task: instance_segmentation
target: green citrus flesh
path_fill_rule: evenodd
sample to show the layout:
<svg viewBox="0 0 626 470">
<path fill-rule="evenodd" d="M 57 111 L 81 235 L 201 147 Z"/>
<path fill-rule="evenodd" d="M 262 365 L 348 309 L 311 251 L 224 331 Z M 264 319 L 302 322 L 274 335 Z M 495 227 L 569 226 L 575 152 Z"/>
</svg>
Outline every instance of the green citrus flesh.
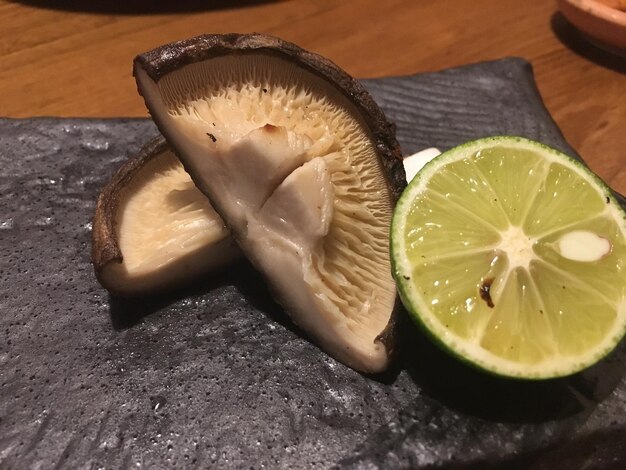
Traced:
<svg viewBox="0 0 626 470">
<path fill-rule="evenodd" d="M 580 163 L 555 150 L 538 143 L 515 137 L 494 137 L 471 142 L 446 152 L 425 166 L 406 189 L 395 210 L 391 231 L 391 252 L 394 274 L 403 303 L 412 316 L 443 348 L 478 367 L 499 375 L 532 379 L 548 378 L 569 375 L 588 367 L 610 352 L 619 342 L 626 330 L 626 215 L 603 183 Z"/>
</svg>

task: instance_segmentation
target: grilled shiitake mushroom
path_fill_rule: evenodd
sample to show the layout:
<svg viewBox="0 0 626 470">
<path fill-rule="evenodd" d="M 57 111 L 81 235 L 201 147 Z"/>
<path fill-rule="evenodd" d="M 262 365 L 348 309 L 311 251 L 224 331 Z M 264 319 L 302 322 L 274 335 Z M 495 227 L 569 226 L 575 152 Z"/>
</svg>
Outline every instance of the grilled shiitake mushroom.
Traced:
<svg viewBox="0 0 626 470">
<path fill-rule="evenodd" d="M 388 234 L 393 206 L 406 183 L 400 153 L 392 127 L 365 89 L 330 61 L 269 35 L 205 35 L 164 46 L 136 57 L 133 69 L 138 87 L 157 126 L 181 160 L 198 188 L 207 196 L 232 233 L 243 252 L 267 280 L 275 296 L 295 322 L 332 356 L 361 372 L 379 372 L 387 367 L 393 345 L 390 332 L 398 302 L 390 267 Z"/>
</svg>

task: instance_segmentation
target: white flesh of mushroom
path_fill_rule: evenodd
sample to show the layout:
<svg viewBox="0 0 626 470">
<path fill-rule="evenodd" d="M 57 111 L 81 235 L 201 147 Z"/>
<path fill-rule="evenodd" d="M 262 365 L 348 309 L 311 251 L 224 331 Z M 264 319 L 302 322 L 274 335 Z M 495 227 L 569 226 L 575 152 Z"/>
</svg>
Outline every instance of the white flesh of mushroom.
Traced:
<svg viewBox="0 0 626 470">
<path fill-rule="evenodd" d="M 280 301 L 298 325 L 315 338 L 328 353 L 359 371 L 374 372 L 384 370 L 389 362 L 388 352 L 378 337 L 387 325 L 395 305 L 396 289 L 390 272 L 388 232 L 393 203 L 371 138 L 349 102 L 321 79 L 279 58 L 250 56 L 243 60 L 224 57 L 184 67 L 167 75 L 156 84 L 140 69 L 136 71 L 139 86 L 152 114 L 195 178 L 196 184 L 210 199 L 223 217 L 248 258 L 266 277 Z"/>
</svg>

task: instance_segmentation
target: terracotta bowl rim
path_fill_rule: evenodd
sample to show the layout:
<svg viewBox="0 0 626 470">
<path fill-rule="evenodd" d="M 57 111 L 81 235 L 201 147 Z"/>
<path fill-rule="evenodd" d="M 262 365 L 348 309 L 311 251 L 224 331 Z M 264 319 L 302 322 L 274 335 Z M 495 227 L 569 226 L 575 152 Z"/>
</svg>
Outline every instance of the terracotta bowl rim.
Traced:
<svg viewBox="0 0 626 470">
<path fill-rule="evenodd" d="M 626 13 L 615 8 L 612 8 L 605 4 L 596 0 L 560 0 L 561 3 L 566 3 L 579 10 L 584 14 L 600 18 L 626 29 Z"/>
</svg>

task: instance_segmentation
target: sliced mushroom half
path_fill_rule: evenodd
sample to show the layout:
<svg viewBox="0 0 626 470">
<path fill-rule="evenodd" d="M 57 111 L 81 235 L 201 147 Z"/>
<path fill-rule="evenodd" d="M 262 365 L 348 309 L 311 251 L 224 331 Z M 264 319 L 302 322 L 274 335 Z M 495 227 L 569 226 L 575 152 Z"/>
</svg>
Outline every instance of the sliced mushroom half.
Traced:
<svg viewBox="0 0 626 470">
<path fill-rule="evenodd" d="M 406 183 L 400 153 L 391 125 L 363 87 L 328 60 L 273 37 L 254 35 L 209 35 L 167 45 L 136 57 L 133 69 L 138 87 L 156 124 L 180 158 L 199 189 L 209 198 L 218 213 L 222 216 L 245 255 L 264 274 L 276 297 L 295 322 L 314 339 L 326 352 L 355 369 L 366 372 L 380 372 L 387 367 L 392 347 L 390 331 L 397 303 L 395 284 L 391 275 L 388 234 L 393 206 Z"/>
<path fill-rule="evenodd" d="M 144 146 L 140 152 L 125 163 L 102 191 L 97 202 L 93 225 L 92 256 L 97 277 L 103 286 L 113 293 L 127 296 L 160 292 L 174 288 L 203 274 L 213 271 L 240 256 L 240 252 L 221 219 L 198 189 L 163 139 L 159 137 Z"/>
</svg>

